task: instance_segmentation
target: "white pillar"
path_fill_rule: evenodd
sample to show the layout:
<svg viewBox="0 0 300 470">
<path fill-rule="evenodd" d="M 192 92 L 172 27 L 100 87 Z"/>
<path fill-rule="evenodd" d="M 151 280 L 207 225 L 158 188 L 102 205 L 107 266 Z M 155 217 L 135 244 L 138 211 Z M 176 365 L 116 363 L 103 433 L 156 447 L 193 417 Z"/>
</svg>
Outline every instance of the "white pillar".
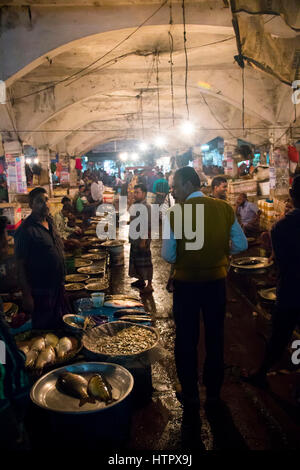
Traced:
<svg viewBox="0 0 300 470">
<path fill-rule="evenodd" d="M 289 192 L 289 168 L 288 149 L 288 145 L 287 134 L 283 135 L 282 128 L 281 130 L 275 129 L 271 129 L 270 134 L 271 149 L 270 152 L 270 194 L 272 197 L 283 196 L 288 196 Z"/>
<path fill-rule="evenodd" d="M 37 154 L 42 170 L 39 180 L 40 180 L 40 185 L 46 189 L 50 197 L 52 197 L 53 192 L 52 177 L 50 166 L 50 152 L 48 147 L 44 146 L 37 149 Z"/>
<path fill-rule="evenodd" d="M 3 143 L 4 150 L 5 154 L 5 158 L 7 166 L 7 176 L 8 188 L 9 202 L 15 202 L 18 194 L 22 194 L 27 193 L 27 187 L 25 169 L 25 159 L 22 151 L 22 147 L 19 141 L 9 141 Z"/>
</svg>

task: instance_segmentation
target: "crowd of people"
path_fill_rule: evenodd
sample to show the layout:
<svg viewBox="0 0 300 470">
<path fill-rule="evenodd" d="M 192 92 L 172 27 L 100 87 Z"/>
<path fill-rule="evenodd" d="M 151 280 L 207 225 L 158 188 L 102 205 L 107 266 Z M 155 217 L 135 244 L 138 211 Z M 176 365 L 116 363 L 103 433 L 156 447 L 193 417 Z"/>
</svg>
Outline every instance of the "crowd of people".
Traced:
<svg viewBox="0 0 300 470">
<path fill-rule="evenodd" d="M 177 395 L 183 406 L 182 437 L 189 444 L 199 445 L 201 426 L 198 381 L 198 347 L 200 331 L 200 309 L 203 314 L 206 355 L 203 374 L 203 381 L 206 388 L 206 406 L 217 408 L 221 401 L 220 397 L 224 376 L 224 322 L 226 310 L 226 279 L 231 256 L 248 249 L 247 236 L 259 233 L 259 212 L 256 205 L 248 201 L 247 194 L 239 194 L 234 208 L 226 202 L 227 179 L 220 175 L 212 180 L 210 198 L 202 192 L 200 178 L 192 167 L 184 167 L 165 175 L 157 168 L 150 172 L 136 170 L 125 174 L 123 181 L 117 177 L 111 182 L 121 189 L 121 194 L 128 194 L 129 224 L 136 219 L 134 204 L 142 204 L 146 207 L 148 216 L 148 237 L 134 239 L 129 236 L 130 248 L 129 276 L 136 279 L 131 285 L 143 294 L 152 294 L 153 266 L 151 252 L 151 206 L 149 202 L 149 193 L 153 195 L 151 202 L 161 205 L 163 228 L 161 257 L 171 265 L 167 290 L 173 293 L 173 310 L 176 329 L 175 344 L 175 363 L 181 387 Z M 32 327 L 38 329 L 56 329 L 62 325 L 62 315 L 66 313 L 64 293 L 64 249 L 76 249 L 80 244 L 82 230 L 75 222 L 81 216 L 83 222 L 89 219 L 103 199 L 104 183 L 99 173 L 88 171 L 80 179 L 78 192 L 72 201 L 67 195 L 62 200 L 62 208 L 52 219 L 50 215 L 48 196 L 45 189 L 38 187 L 29 193 L 31 213 L 15 233 L 15 253 L 19 283 L 23 296 L 23 308 L 32 316 Z M 255 385 L 265 385 L 267 371 L 281 355 L 291 338 L 294 327 L 299 322 L 300 304 L 297 288 L 300 282 L 300 253 L 299 249 L 300 223 L 300 177 L 294 179 L 290 195 L 293 206 L 273 228 L 270 234 L 274 256 L 279 268 L 279 277 L 277 295 L 277 311 L 273 318 L 273 331 L 264 360 L 256 372 L 242 378 Z M 187 211 L 192 213 L 192 228 L 196 227 L 197 207 L 200 203 L 204 208 L 203 230 L 205 243 L 196 249 L 189 248 L 190 240 L 185 229 Z M 172 209 L 176 204 L 181 206 L 182 238 L 175 237 L 175 223 Z M 5 231 L 6 222 L 1 218 L 0 223 L 0 236 L 3 241 L 1 255 L 5 252 L 7 235 Z"/>
</svg>

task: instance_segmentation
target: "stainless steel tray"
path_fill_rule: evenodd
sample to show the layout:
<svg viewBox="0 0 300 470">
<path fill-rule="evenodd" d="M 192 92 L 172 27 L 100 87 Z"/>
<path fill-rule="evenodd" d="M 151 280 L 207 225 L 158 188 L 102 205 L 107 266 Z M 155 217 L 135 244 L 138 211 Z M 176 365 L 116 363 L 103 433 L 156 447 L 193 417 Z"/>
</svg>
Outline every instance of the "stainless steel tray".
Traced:
<svg viewBox="0 0 300 470">
<path fill-rule="evenodd" d="M 47 410 L 65 414 L 86 414 L 108 409 L 123 401 L 131 392 L 133 387 L 134 381 L 130 372 L 119 364 L 96 362 L 83 362 L 59 368 L 52 371 L 40 378 L 33 386 L 30 393 L 31 400 L 38 406 Z M 75 374 L 79 374 L 88 379 L 95 373 L 99 373 L 103 374 L 112 387 L 112 396 L 115 401 L 109 405 L 97 400 L 95 404 L 87 403 L 79 408 L 79 399 L 60 392 L 56 389 L 56 382 L 59 376 L 62 372 L 70 372 Z"/>
<path fill-rule="evenodd" d="M 269 262 L 268 258 L 262 257 L 244 257 L 242 258 L 234 259 L 231 264 L 232 267 L 244 270 L 255 270 L 265 268 L 267 268 L 273 265 L 273 261 Z M 251 262 L 253 261 L 257 261 L 257 264 L 249 265 L 245 265 L 240 263 L 247 262 Z"/>
</svg>

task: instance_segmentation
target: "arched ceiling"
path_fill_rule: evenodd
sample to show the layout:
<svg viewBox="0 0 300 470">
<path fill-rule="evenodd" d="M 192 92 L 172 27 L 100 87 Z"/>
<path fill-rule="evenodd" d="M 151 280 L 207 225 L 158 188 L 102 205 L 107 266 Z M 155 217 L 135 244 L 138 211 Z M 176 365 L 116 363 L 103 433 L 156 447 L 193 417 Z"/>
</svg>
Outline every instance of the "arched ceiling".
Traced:
<svg viewBox="0 0 300 470">
<path fill-rule="evenodd" d="M 237 49 L 234 29 L 231 24 L 232 16 L 227 1 L 203 2 L 186 1 L 187 24 L 186 28 L 188 63 L 187 85 L 189 116 L 196 126 L 196 132 L 192 138 L 184 138 L 178 131 L 179 122 L 187 118 L 185 89 L 186 69 L 182 24 L 146 24 L 134 32 L 142 20 L 138 15 L 135 27 L 110 30 L 76 39 L 50 51 L 46 58 L 33 61 L 10 79 L 9 95 L 11 112 L 20 136 L 25 143 L 36 147 L 47 145 L 51 150 L 71 154 L 82 154 L 100 144 L 114 140 L 151 138 L 159 132 L 166 134 L 170 150 L 183 150 L 192 145 L 198 145 L 219 136 L 232 140 L 243 138 L 254 143 L 263 143 L 268 139 L 270 127 L 281 125 L 286 126 L 290 122 L 293 109 L 290 97 L 290 87 L 269 75 L 246 64 L 245 71 L 245 123 L 246 131 L 242 130 L 242 71 L 234 59 Z M 97 1 L 98 8 L 104 8 L 121 5 L 152 5 L 153 12 L 163 2 L 151 1 L 114 1 Z M 202 13 L 206 8 L 208 15 L 222 18 L 217 25 L 196 18 L 191 19 L 191 8 L 200 2 Z M 173 50 L 174 126 L 172 109 L 170 51 L 171 31 Z M 89 1 L 71 2 L 65 1 L 61 4 L 91 5 Z M 37 2 L 26 2 L 46 6 L 54 3 L 41 0 Z M 164 19 L 169 18 L 169 4 L 165 4 Z M 12 0 L 11 5 L 25 4 Z M 111 15 L 116 14 L 116 8 L 111 10 Z M 134 33 L 129 39 L 124 39 Z"/>
</svg>

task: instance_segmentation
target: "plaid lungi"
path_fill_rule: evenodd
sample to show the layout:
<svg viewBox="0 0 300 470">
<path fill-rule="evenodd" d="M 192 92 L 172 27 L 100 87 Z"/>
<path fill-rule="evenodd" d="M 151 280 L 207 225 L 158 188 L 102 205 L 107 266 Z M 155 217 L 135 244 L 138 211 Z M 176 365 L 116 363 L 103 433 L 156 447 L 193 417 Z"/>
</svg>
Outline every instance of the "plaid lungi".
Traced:
<svg viewBox="0 0 300 470">
<path fill-rule="evenodd" d="M 142 280 L 146 281 L 147 280 L 151 281 L 153 277 L 153 268 L 151 255 L 150 244 L 151 240 L 147 240 L 147 250 L 142 250 L 134 243 L 131 244 L 129 266 L 129 276 Z"/>
</svg>

